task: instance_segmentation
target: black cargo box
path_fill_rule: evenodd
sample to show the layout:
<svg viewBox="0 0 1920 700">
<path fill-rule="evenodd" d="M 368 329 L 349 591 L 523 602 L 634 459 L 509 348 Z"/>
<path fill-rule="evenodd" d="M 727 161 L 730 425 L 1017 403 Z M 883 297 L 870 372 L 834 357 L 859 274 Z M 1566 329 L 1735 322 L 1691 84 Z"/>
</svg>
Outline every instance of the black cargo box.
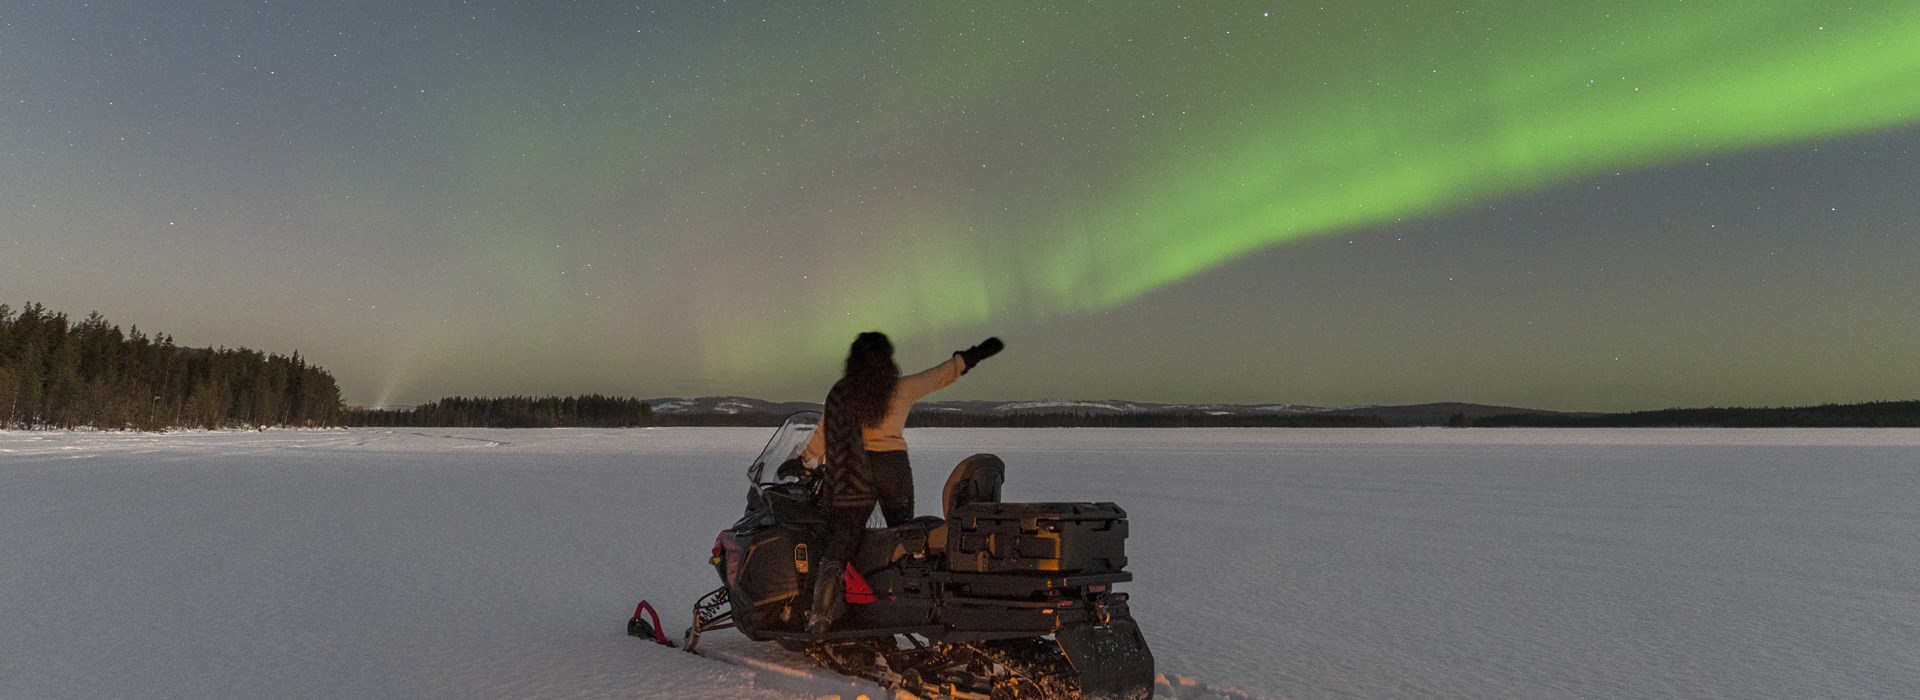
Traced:
<svg viewBox="0 0 1920 700">
<path fill-rule="evenodd" d="M 803 573 L 818 561 L 818 550 L 810 552 L 805 546 L 806 532 L 791 528 L 777 527 L 755 531 L 722 533 L 732 539 L 726 556 L 739 560 L 725 565 L 733 571 L 728 581 L 730 600 L 737 626 L 752 639 L 761 631 L 779 630 L 797 625 L 796 618 L 809 602 L 804 593 L 812 587 L 811 577 Z"/>
<path fill-rule="evenodd" d="M 1092 574 L 1120 571 L 1126 566 L 1125 545 L 1127 529 L 1126 512 L 1113 503 L 1018 503 L 974 502 L 953 509 L 947 522 L 947 551 L 950 571 L 982 573 L 1044 572 Z"/>
</svg>

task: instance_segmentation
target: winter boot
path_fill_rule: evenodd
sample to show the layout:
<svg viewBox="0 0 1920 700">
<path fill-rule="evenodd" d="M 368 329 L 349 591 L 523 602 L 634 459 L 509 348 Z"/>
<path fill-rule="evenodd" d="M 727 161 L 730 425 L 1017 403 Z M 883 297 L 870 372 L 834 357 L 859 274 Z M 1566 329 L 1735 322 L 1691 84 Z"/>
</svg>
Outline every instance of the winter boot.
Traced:
<svg viewBox="0 0 1920 700">
<path fill-rule="evenodd" d="M 811 610 L 808 617 L 807 630 L 809 634 L 819 635 L 828 631 L 833 623 L 844 612 L 845 606 L 843 589 L 844 563 L 836 560 L 823 560 L 816 573 Z"/>
</svg>

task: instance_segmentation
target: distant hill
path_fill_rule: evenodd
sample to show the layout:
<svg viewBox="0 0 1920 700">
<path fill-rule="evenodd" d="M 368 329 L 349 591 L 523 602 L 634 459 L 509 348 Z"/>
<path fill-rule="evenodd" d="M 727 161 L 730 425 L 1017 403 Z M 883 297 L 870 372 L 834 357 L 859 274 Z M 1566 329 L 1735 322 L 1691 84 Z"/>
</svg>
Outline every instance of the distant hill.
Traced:
<svg viewBox="0 0 1920 700">
<path fill-rule="evenodd" d="M 1481 427 L 1920 427 L 1920 401 L 1863 403 L 1784 408 L 1703 408 L 1614 413 L 1577 413 L 1457 402 L 1330 407 L 1290 404 L 1153 403 L 1118 400 L 1025 400 L 1017 401 L 925 401 L 916 406 L 909 427 L 1399 427 L 1426 426 Z M 815 402 L 774 402 L 739 396 L 637 399 L 596 396 L 573 397 L 448 398 L 415 407 L 365 407 L 348 410 L 343 420 L 350 425 L 512 427 L 590 426 L 774 426 L 794 412 L 822 410 Z"/>
<path fill-rule="evenodd" d="M 917 410 L 983 414 L 1039 414 L 1072 413 L 1101 414 L 1188 412 L 1218 415 L 1316 414 L 1345 410 L 1294 404 L 1267 404 L 1245 405 L 1211 403 L 1197 404 L 1173 404 L 1138 402 L 1118 400 L 1075 400 L 1052 399 L 1046 400 L 1002 401 L 924 401 L 917 406 Z"/>
<path fill-rule="evenodd" d="M 1711 408 L 1677 409 L 1605 414 L 1550 414 L 1539 412 L 1474 417 L 1471 424 L 1482 427 L 1712 427 L 1735 428 L 1780 427 L 1920 427 L 1920 401 L 1901 401 L 1772 408 Z"/>
<path fill-rule="evenodd" d="M 690 398 L 670 397 L 646 399 L 655 414 L 684 415 L 715 414 L 720 415 L 772 414 L 783 416 L 802 411 L 820 411 L 823 404 L 807 402 L 771 402 L 759 399 L 733 396 Z"/>
<path fill-rule="evenodd" d="M 1331 412 L 1340 415 L 1374 416 L 1396 424 L 1419 426 L 1446 425 L 1463 417 L 1469 422 L 1489 416 L 1508 415 L 1519 415 L 1553 417 L 1579 417 L 1593 414 L 1567 413 L 1523 408 L 1451 402 L 1395 406 L 1373 406 L 1336 409 Z"/>
<path fill-rule="evenodd" d="M 1294 404 L 1155 403 L 1118 400 L 1075 400 L 1056 399 L 1008 401 L 924 401 L 917 405 L 911 425 L 1101 425 L 1140 424 L 1218 425 L 1431 426 L 1444 425 L 1460 414 L 1470 419 L 1515 414 L 1556 416 L 1574 415 L 1533 409 L 1464 403 L 1435 403 L 1398 406 L 1362 406 L 1328 407 Z M 753 398 L 728 396 L 689 398 L 669 397 L 646 400 L 665 422 L 682 424 L 671 417 L 688 418 L 703 415 L 738 417 L 758 415 L 783 416 L 800 411 L 820 411 L 822 404 L 809 402 L 771 402 Z M 1179 417 L 1179 421 L 1117 421 L 1118 417 Z M 961 417 L 971 417 L 996 420 L 965 420 Z"/>
</svg>

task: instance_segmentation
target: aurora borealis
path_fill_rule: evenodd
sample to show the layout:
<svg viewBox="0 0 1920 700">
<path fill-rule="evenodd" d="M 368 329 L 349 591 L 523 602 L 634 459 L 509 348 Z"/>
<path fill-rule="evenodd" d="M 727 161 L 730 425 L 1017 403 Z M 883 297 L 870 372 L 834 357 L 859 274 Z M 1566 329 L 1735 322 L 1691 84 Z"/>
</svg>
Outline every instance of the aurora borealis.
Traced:
<svg viewBox="0 0 1920 700">
<path fill-rule="evenodd" d="M 415 402 L 458 393 L 734 394 L 818 400 L 854 332 L 885 329 L 901 343 L 903 364 L 928 363 L 989 333 L 1008 338 L 1010 352 L 954 390 L 956 396 L 1358 404 L 1455 400 L 1580 410 L 1861 401 L 1920 397 L 1919 276 L 1920 6 L 1910 2 L 1379 3 L 633 2 L 253 2 L 14 3 L 0 16 L 0 295 L 173 332 L 183 342 L 300 351 L 337 374 L 351 402 Z"/>
</svg>

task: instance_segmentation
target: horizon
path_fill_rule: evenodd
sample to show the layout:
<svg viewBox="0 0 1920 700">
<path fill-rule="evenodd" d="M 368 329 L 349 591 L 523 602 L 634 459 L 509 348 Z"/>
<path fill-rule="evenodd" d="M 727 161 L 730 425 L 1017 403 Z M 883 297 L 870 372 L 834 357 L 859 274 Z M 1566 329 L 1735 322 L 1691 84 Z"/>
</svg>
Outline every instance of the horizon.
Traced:
<svg viewBox="0 0 1920 700">
<path fill-rule="evenodd" d="M 755 0 L 707 6 L 490 0 L 454 7 L 197 1 L 117 7 L 41 4 L 0 14 L 0 90 L 0 296 L 172 335 L 180 344 L 300 354 L 337 378 L 347 405 L 413 404 L 458 395 L 730 395 L 819 402 L 857 331 L 887 331 L 909 373 L 994 334 L 1009 348 L 931 400 L 1120 395 L 1139 402 L 1358 406 L 1458 402 L 1572 412 L 1622 412 L 1686 406 L 1815 406 L 1920 397 L 1919 275 L 1920 231 L 1920 8 L 1905 2 L 1767 6 L 1346 3 L 1331 9 L 1233 1 L 1190 7 L 1140 1 L 1070 9 L 1006 1 L 916 6 L 862 0 L 829 7 Z"/>
<path fill-rule="evenodd" d="M 1088 406 L 1116 403 L 1165 407 L 1227 407 L 1231 408 L 1288 407 L 1334 412 L 1370 409 L 1393 409 L 1435 406 L 1470 406 L 1480 408 L 1510 409 L 1520 412 L 1566 413 L 1571 414 L 1598 413 L 1636 413 L 1675 410 L 1781 410 L 1894 403 L 1914 403 L 1920 399 L 1894 399 L 1839 403 L 1749 406 L 1723 405 L 1673 406 L 1631 409 L 1620 411 L 1571 411 L 1553 408 L 1488 404 L 1470 401 L 1444 401 L 1403 404 L 1362 404 L 1335 406 L 1322 406 L 1283 402 L 1230 403 L 1226 402 L 1159 402 L 1112 398 L 1100 399 L 1081 399 L 1052 397 L 1037 399 L 977 399 L 949 400 L 930 398 L 918 402 L 915 407 L 952 403 L 973 402 L 994 404 L 1047 403 L 1061 403 Z M 656 401 L 748 400 L 777 405 L 798 403 L 819 405 L 821 401 L 795 400 L 777 400 L 735 395 L 693 396 L 630 396 L 598 394 L 607 398 L 637 400 L 650 405 Z M 582 395 L 563 395 L 542 394 L 519 396 L 446 396 L 418 404 L 346 405 L 349 409 L 368 411 L 394 411 L 411 410 L 433 401 L 456 398 L 479 399 L 525 398 L 529 399 L 576 398 Z"/>
</svg>

